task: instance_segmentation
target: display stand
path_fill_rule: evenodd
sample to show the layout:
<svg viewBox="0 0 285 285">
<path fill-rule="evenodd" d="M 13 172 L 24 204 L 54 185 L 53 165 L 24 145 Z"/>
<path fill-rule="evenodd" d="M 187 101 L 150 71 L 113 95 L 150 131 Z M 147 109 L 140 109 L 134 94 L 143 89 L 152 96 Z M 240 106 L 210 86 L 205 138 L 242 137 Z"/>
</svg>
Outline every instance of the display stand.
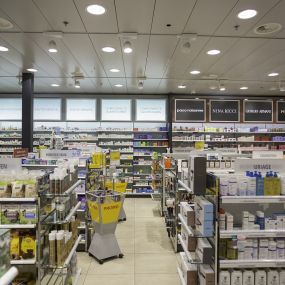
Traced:
<svg viewBox="0 0 285 285">
<path fill-rule="evenodd" d="M 88 206 L 92 221 L 95 227 L 95 233 L 88 251 L 90 255 L 94 256 L 100 264 L 103 264 L 105 260 L 109 258 L 116 257 L 122 258 L 123 256 L 118 244 L 115 234 L 116 227 L 118 222 L 119 215 L 124 201 L 124 195 L 118 192 L 108 191 L 102 190 L 93 191 L 87 192 Z"/>
</svg>

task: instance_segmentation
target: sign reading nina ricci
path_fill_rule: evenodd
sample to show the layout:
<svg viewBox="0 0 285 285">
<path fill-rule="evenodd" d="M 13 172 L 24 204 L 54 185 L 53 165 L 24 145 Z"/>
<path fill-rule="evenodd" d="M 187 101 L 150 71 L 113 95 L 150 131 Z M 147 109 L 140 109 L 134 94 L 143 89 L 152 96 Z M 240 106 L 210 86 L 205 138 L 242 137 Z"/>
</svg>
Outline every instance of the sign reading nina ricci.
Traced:
<svg viewBox="0 0 285 285">
<path fill-rule="evenodd" d="M 213 122 L 239 122 L 240 120 L 240 101 L 238 100 L 210 100 L 210 121 Z"/>
<path fill-rule="evenodd" d="M 247 122 L 272 122 L 273 120 L 273 101 L 271 100 L 267 101 L 255 100 L 246 100 L 248 101 L 244 101 L 244 121 Z"/>
<path fill-rule="evenodd" d="M 191 99 L 176 99 L 175 102 L 175 121 L 178 122 L 180 121 L 183 122 L 191 121 L 204 122 L 206 118 L 205 118 L 206 113 L 205 108 L 206 110 L 206 104 L 205 100 Z"/>
</svg>

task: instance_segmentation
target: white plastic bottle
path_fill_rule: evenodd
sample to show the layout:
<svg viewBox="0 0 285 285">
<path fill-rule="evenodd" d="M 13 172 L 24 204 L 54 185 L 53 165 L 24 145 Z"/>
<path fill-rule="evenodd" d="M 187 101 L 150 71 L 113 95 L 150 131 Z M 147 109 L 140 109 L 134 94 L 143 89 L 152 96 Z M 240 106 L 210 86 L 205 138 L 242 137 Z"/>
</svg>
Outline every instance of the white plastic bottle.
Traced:
<svg viewBox="0 0 285 285">
<path fill-rule="evenodd" d="M 250 270 L 247 270 L 243 272 L 243 285 L 255 285 L 254 282 L 254 272 Z"/>
<path fill-rule="evenodd" d="M 259 270 L 255 272 L 255 285 L 267 285 L 267 276 L 266 271 L 262 270 Z"/>
<path fill-rule="evenodd" d="M 231 283 L 230 272 L 228 271 L 221 271 L 219 275 L 219 284 L 222 285 L 231 285 Z"/>
<path fill-rule="evenodd" d="M 243 280 L 242 277 L 242 273 L 243 272 L 239 271 L 236 270 L 232 272 L 231 275 L 231 285 L 242 285 Z"/>
</svg>

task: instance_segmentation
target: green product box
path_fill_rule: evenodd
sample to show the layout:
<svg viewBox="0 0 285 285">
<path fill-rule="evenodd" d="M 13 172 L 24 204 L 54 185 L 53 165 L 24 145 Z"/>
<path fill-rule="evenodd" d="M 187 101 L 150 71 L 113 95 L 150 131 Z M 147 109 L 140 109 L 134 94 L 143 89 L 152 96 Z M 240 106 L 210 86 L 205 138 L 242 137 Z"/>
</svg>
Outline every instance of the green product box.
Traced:
<svg viewBox="0 0 285 285">
<path fill-rule="evenodd" d="M 37 209 L 35 204 L 22 204 L 20 207 L 20 224 L 36 224 L 37 220 Z"/>
</svg>

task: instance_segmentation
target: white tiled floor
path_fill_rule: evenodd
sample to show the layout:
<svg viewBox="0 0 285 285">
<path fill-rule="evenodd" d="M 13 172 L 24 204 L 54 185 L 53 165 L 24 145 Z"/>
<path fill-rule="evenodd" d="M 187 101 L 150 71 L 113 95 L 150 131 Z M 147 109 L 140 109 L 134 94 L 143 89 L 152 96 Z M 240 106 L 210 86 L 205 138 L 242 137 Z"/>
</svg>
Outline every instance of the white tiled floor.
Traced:
<svg viewBox="0 0 285 285">
<path fill-rule="evenodd" d="M 142 199 L 141 198 L 135 199 L 127 198 L 124 207 L 127 217 L 127 221 L 119 224 L 117 228 L 116 234 L 119 244 L 124 255 L 124 259 L 116 259 L 108 261 L 101 265 L 86 253 L 78 253 L 79 267 L 83 268 L 79 285 L 114 285 L 145 285 L 148 281 L 148 284 L 163 285 L 180 285 L 178 276 L 176 272 L 177 264 L 177 260 L 170 241 L 167 235 L 163 218 L 159 216 L 157 208 L 157 202 L 153 202 L 150 198 Z"/>
</svg>

